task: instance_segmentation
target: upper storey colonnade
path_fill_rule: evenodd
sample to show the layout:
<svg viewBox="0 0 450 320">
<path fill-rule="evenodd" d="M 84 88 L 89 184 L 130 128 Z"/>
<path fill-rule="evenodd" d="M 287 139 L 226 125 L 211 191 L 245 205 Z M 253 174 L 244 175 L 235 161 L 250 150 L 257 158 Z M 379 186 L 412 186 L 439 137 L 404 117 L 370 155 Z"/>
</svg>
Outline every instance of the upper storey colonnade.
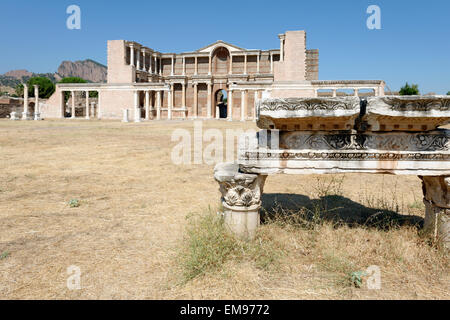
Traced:
<svg viewBox="0 0 450 320">
<path fill-rule="evenodd" d="M 133 66 L 136 72 L 136 82 L 150 82 L 164 79 L 170 79 L 170 77 L 201 77 L 224 76 L 251 76 L 273 78 L 274 68 L 274 64 L 280 60 L 280 49 L 266 50 L 247 50 L 233 46 L 222 41 L 218 41 L 211 45 L 193 52 L 177 53 L 162 53 L 143 46 L 139 43 L 126 41 L 125 44 L 125 65 Z"/>
</svg>

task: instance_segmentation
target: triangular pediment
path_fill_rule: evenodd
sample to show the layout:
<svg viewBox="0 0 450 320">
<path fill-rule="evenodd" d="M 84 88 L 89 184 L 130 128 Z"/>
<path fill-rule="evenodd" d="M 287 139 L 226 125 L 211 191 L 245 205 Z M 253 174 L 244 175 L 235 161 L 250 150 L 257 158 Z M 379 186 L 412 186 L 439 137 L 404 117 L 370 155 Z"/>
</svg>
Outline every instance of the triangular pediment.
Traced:
<svg viewBox="0 0 450 320">
<path fill-rule="evenodd" d="M 214 51 L 217 47 L 223 47 L 227 48 L 230 52 L 237 51 L 246 51 L 246 49 L 230 44 L 221 40 L 219 40 L 207 46 L 200 49 L 196 50 L 196 52 L 210 52 Z"/>
</svg>

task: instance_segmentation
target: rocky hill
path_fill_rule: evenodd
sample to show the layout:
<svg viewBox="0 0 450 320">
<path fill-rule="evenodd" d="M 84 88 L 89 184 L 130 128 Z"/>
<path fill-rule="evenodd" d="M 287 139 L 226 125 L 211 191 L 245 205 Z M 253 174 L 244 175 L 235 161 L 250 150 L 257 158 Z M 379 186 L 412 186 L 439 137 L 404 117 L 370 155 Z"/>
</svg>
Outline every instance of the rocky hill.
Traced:
<svg viewBox="0 0 450 320">
<path fill-rule="evenodd" d="M 53 73 L 34 73 L 27 70 L 13 70 L 0 75 L 0 88 L 1 86 L 0 94 L 13 90 L 19 84 L 25 82 L 32 77 L 44 77 L 48 78 L 53 82 L 57 82 L 65 77 L 79 77 L 91 82 L 106 82 L 107 76 L 107 67 L 90 59 L 80 61 L 63 61 L 59 67 L 57 72 Z"/>
<path fill-rule="evenodd" d="M 11 70 L 13 71 L 6 72 L 3 76 L 10 77 L 18 79 L 22 79 L 24 77 L 32 77 L 33 73 L 26 70 Z"/>
<path fill-rule="evenodd" d="M 58 69 L 57 74 L 63 78 L 66 77 L 78 77 L 82 78 L 91 82 L 106 82 L 107 74 L 107 67 L 99 63 L 89 59 L 82 61 L 74 61 L 76 62 L 68 61 L 63 61 Z"/>
</svg>

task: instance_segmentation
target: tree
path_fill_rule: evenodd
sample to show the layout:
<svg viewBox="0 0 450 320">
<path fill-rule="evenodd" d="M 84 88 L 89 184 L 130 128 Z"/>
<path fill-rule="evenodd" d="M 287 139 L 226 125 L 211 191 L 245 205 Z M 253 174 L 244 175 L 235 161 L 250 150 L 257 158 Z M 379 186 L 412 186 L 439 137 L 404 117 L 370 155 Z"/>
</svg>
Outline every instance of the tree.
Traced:
<svg viewBox="0 0 450 320">
<path fill-rule="evenodd" d="M 19 97 L 23 97 L 24 93 L 24 88 L 23 84 L 18 84 L 15 88 L 15 94 Z"/>
<path fill-rule="evenodd" d="M 55 86 L 52 82 L 52 81 L 47 78 L 41 77 L 31 77 L 27 82 L 28 86 L 29 94 L 30 97 L 34 97 L 34 85 L 39 85 L 39 97 L 44 99 L 48 99 L 54 92 L 55 90 Z"/>
<path fill-rule="evenodd" d="M 446 93 L 448 94 L 446 95 L 450 95 L 450 91 Z"/>
<path fill-rule="evenodd" d="M 79 77 L 65 77 L 58 82 L 61 83 L 88 83 L 88 81 Z M 98 97 L 98 93 L 93 91 L 92 90 L 89 94 L 89 97 L 94 98 Z M 65 96 L 66 100 L 69 99 L 70 93 L 71 92 L 65 92 Z"/>
<path fill-rule="evenodd" d="M 413 84 L 410 86 L 407 81 L 405 85 L 405 86 L 402 87 L 399 92 L 400 95 L 419 95 L 419 91 L 418 86 L 417 84 Z"/>
<path fill-rule="evenodd" d="M 87 81 L 86 80 L 79 77 L 65 77 L 58 82 L 61 83 L 87 83 Z"/>
</svg>

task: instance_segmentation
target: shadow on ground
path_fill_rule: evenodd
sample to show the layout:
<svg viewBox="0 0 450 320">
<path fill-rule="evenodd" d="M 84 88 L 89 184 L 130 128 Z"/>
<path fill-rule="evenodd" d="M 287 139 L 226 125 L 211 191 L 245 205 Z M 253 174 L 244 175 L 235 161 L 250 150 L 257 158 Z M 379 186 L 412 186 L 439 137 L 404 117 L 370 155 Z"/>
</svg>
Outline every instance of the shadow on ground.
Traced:
<svg viewBox="0 0 450 320">
<path fill-rule="evenodd" d="M 312 199 L 304 195 L 275 193 L 273 194 L 263 194 L 261 215 L 262 223 L 268 223 L 268 222 L 281 219 L 288 223 L 301 224 L 306 226 L 323 221 L 336 223 L 336 226 L 345 225 L 352 227 L 362 226 L 385 230 L 401 226 L 414 226 L 419 229 L 423 227 L 423 218 L 418 216 L 410 215 L 402 215 L 393 211 L 382 209 L 370 208 L 339 195 L 331 195 L 322 197 L 319 199 Z"/>
</svg>

